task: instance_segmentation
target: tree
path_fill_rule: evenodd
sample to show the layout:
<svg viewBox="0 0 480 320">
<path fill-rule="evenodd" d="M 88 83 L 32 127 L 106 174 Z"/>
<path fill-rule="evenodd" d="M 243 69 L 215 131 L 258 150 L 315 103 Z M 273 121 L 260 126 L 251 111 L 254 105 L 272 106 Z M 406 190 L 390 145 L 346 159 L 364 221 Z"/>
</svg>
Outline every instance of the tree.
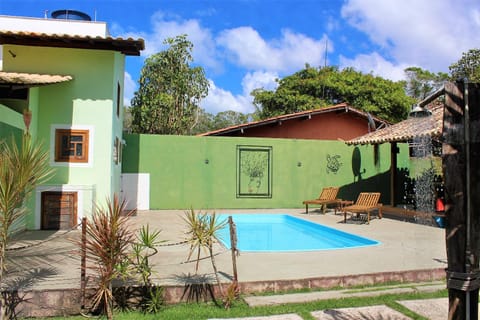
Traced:
<svg viewBox="0 0 480 320">
<path fill-rule="evenodd" d="M 123 130 L 130 133 L 132 130 L 132 117 L 131 108 L 129 107 L 124 107 L 124 113 L 123 126 Z"/>
<path fill-rule="evenodd" d="M 27 129 L 23 135 L 20 148 L 13 137 L 10 143 L 0 142 L 0 285 L 3 284 L 3 280 L 4 272 L 7 268 L 6 253 L 6 248 L 9 242 L 12 228 L 24 218 L 27 213 L 25 202 L 37 185 L 43 183 L 51 176 L 52 172 L 48 164 L 48 153 L 43 150 L 42 144 L 34 143 L 28 130 L 31 114 L 28 110 L 24 115 L 25 122 Z M 5 318 L 5 295 L 2 294 L 0 300 L 0 319 Z"/>
<path fill-rule="evenodd" d="M 467 52 L 464 52 L 459 60 L 451 65 L 449 67 L 450 74 L 453 81 L 460 79 L 466 78 L 472 82 L 480 82 L 480 49 L 471 49 Z"/>
<path fill-rule="evenodd" d="M 216 114 L 213 119 L 213 130 L 224 128 L 245 123 L 249 121 L 249 115 L 247 114 L 243 114 L 243 113 L 230 110 L 226 111 L 223 111 Z"/>
<path fill-rule="evenodd" d="M 196 120 L 196 124 L 192 130 L 190 134 L 194 135 L 214 130 L 213 124 L 213 120 L 214 116 L 210 113 L 207 112 L 203 109 L 199 108 L 198 111 Z"/>
<path fill-rule="evenodd" d="M 131 112 L 132 116 L 132 130 L 137 133 L 158 134 L 189 134 L 195 125 L 199 109 L 199 102 L 208 94 L 208 82 L 201 67 L 193 67 L 189 64 L 194 61 L 192 55 L 193 44 L 187 40 L 186 34 L 172 38 L 167 38 L 164 42 L 169 48 L 150 57 L 146 60 L 141 72 L 139 83 L 139 90 L 133 95 Z"/>
<path fill-rule="evenodd" d="M 257 89 L 252 92 L 256 109 L 256 116 L 259 120 L 274 116 L 308 110 L 345 102 L 356 108 L 393 122 L 397 122 L 406 118 L 409 110 L 415 100 L 406 95 L 404 89 L 405 82 L 395 82 L 370 74 L 364 74 L 351 68 L 340 70 L 336 67 L 314 68 L 306 64 L 305 69 L 277 81 L 279 85 L 275 91 L 269 91 L 262 89 Z"/>
<path fill-rule="evenodd" d="M 251 119 L 251 114 L 243 114 L 243 113 L 230 110 L 220 112 L 215 115 L 209 113 L 202 109 L 200 109 L 197 120 L 197 124 L 193 130 L 191 134 L 198 134 L 241 124 L 246 123 Z"/>
<path fill-rule="evenodd" d="M 419 101 L 424 99 L 431 94 L 443 86 L 444 82 L 448 80 L 448 74 L 440 72 L 436 74 L 418 67 L 410 67 L 404 70 L 406 74 L 407 78 L 405 89 L 407 93 L 410 97 L 414 98 Z"/>
</svg>

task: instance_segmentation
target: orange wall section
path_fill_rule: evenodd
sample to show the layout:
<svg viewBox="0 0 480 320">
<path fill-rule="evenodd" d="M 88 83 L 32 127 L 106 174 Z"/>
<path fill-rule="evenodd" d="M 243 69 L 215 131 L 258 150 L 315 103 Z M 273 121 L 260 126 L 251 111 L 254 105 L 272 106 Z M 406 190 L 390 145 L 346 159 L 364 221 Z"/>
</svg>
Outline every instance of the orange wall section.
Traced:
<svg viewBox="0 0 480 320">
<path fill-rule="evenodd" d="M 227 134 L 230 136 L 249 137 L 289 138 L 292 139 L 306 139 L 329 140 L 349 140 L 368 133 L 368 120 L 353 113 L 329 113 L 312 116 L 311 119 L 300 118 L 287 120 L 277 123 L 244 129 L 243 134 L 239 132 Z"/>
</svg>

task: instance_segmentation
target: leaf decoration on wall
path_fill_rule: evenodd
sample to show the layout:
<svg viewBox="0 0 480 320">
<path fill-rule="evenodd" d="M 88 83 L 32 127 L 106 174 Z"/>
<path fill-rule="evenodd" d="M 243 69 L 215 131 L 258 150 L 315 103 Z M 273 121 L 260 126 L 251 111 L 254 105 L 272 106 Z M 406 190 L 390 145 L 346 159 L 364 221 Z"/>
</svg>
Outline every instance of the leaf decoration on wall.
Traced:
<svg viewBox="0 0 480 320">
<path fill-rule="evenodd" d="M 327 173 L 330 173 L 331 172 L 335 174 L 339 171 L 341 166 L 344 164 L 340 162 L 340 160 L 341 156 L 337 154 L 338 155 L 333 155 L 327 154 L 327 164 L 326 169 Z"/>
</svg>

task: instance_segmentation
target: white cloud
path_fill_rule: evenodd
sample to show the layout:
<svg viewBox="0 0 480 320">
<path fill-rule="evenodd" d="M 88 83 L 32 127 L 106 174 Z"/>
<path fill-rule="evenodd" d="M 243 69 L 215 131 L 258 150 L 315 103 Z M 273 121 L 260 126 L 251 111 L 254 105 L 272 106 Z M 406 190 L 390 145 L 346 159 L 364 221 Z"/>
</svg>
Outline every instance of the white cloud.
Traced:
<svg viewBox="0 0 480 320">
<path fill-rule="evenodd" d="M 352 57 L 339 56 L 339 67 L 351 66 L 360 71 L 377 75 L 393 80 L 404 79 L 404 68 L 411 66 L 419 66 L 433 72 L 441 71 L 448 72 L 448 66 L 459 59 L 462 53 L 480 45 L 480 3 L 476 0 L 458 0 L 453 6 L 450 0 L 421 1 L 415 0 L 346 0 L 342 7 L 341 15 L 344 20 L 331 17 L 327 19 L 325 32 L 335 34 L 342 28 L 342 24 L 346 21 L 355 28 L 369 37 L 369 43 L 356 46 L 357 55 Z M 123 37 L 144 38 L 146 46 L 142 56 L 147 56 L 165 49 L 163 42 L 165 38 L 185 34 L 194 45 L 193 54 L 195 63 L 202 66 L 210 79 L 229 68 L 228 62 L 234 67 L 230 81 L 243 72 L 240 92 L 232 92 L 225 86 L 210 80 L 211 85 L 208 97 L 202 101 L 202 107 L 212 114 L 226 110 L 233 110 L 246 113 L 254 111 L 250 92 L 256 88 L 274 89 L 277 85 L 274 80 L 302 69 L 306 62 L 315 67 L 324 65 L 326 40 L 328 40 L 328 52 L 333 55 L 335 42 L 324 35 L 319 39 L 288 29 L 281 30 L 279 37 L 267 39 L 252 27 L 246 26 L 214 31 L 206 27 L 197 19 L 186 19 L 160 11 L 153 14 L 151 20 L 151 30 L 147 32 L 127 32 L 116 25 L 112 25 L 114 30 Z M 125 102 L 129 105 L 136 86 L 130 74 L 125 73 Z M 348 38 L 350 34 L 344 33 L 345 40 L 337 39 L 337 44 L 344 40 L 344 45 L 355 45 L 355 39 Z M 212 16 L 218 13 L 214 10 L 206 10 L 200 16 Z"/>
<path fill-rule="evenodd" d="M 249 95 L 253 90 L 258 88 L 262 88 L 266 90 L 273 90 L 277 88 L 278 84 L 276 81 L 279 77 L 276 72 L 270 72 L 256 71 L 254 72 L 250 72 L 246 74 L 242 80 L 242 86 L 244 95 Z"/>
<path fill-rule="evenodd" d="M 329 33 L 334 31 L 338 29 L 339 29 L 340 25 L 340 21 L 336 17 L 330 16 L 329 16 L 327 20 L 326 29 Z"/>
<path fill-rule="evenodd" d="M 232 110 L 245 113 L 250 113 L 254 111 L 253 98 L 250 94 L 253 89 L 260 88 L 271 90 L 277 87 L 275 80 L 282 75 L 300 70 L 308 63 L 313 66 L 324 65 L 326 34 L 320 39 L 315 39 L 287 29 L 282 30 L 280 38 L 266 40 L 254 29 L 250 27 L 242 27 L 220 31 L 218 37 L 214 36 L 209 28 L 205 28 L 197 19 L 185 19 L 159 11 L 154 14 L 151 19 L 152 30 L 148 32 L 124 32 L 118 27 L 114 26 L 116 32 L 124 37 L 141 38 L 145 39 L 145 49 L 141 56 L 148 56 L 165 49 L 164 39 L 186 33 L 194 46 L 193 53 L 195 63 L 201 65 L 206 71 L 214 74 L 221 73 L 226 59 L 230 60 L 237 68 L 246 69 L 241 81 L 242 89 L 241 93 L 234 93 L 225 88 L 219 87 L 210 79 L 209 95 L 202 101 L 201 105 L 207 112 L 214 113 L 227 110 Z M 126 73 L 125 80 L 125 101 L 129 104 L 136 87 L 130 75 Z M 333 43 L 329 41 L 328 51 L 333 52 Z"/>
<path fill-rule="evenodd" d="M 215 114 L 222 111 L 231 110 L 240 112 L 245 113 L 249 108 L 248 102 L 245 101 L 244 96 L 240 95 L 235 96 L 229 91 L 223 89 L 216 86 L 212 80 L 209 80 L 210 84 L 209 93 L 207 97 L 201 102 L 201 107 L 210 113 Z"/>
<path fill-rule="evenodd" d="M 214 82 L 210 79 L 210 87 L 208 96 L 201 102 L 201 107 L 210 113 L 215 114 L 222 111 L 231 110 L 247 114 L 255 111 L 253 103 L 253 98 L 250 94 L 253 89 L 259 88 L 263 88 L 267 90 L 272 90 L 276 88 L 277 82 L 274 80 L 278 78 L 278 74 L 269 72 L 262 72 L 259 71 L 251 73 L 247 73 L 242 80 L 242 94 L 235 95 L 230 91 L 217 87 Z"/>
<path fill-rule="evenodd" d="M 480 42 L 480 35 L 478 31 L 480 27 L 480 2 L 473 0 L 459 0 L 453 5 L 451 0 L 422 1 L 414 0 L 391 0 L 387 1 L 369 0 L 348 0 L 342 8 L 342 17 L 359 30 L 368 34 L 372 42 L 378 46 L 386 55 L 391 57 L 395 64 L 411 66 L 416 65 L 428 70 L 436 72 L 440 71 L 447 72 L 449 65 L 455 62 L 461 57 L 461 53 L 478 46 Z"/>
<path fill-rule="evenodd" d="M 131 99 L 132 99 L 137 88 L 135 81 L 134 81 L 131 76 L 128 72 L 124 72 L 124 105 L 126 106 L 130 106 L 131 104 Z"/>
<path fill-rule="evenodd" d="M 305 35 L 287 30 L 283 30 L 281 38 L 267 41 L 252 27 L 238 27 L 240 28 L 229 29 L 222 32 L 217 39 L 218 44 L 224 47 L 229 58 L 235 63 L 245 68 L 252 70 L 266 70 L 278 72 L 291 72 L 303 68 L 306 63 L 316 66 L 323 65 L 325 48 L 326 36 L 319 40 L 311 38 Z M 333 51 L 332 46 L 328 50 Z"/>
<path fill-rule="evenodd" d="M 161 11 L 153 13 L 151 20 L 151 31 L 147 32 L 129 31 L 125 31 L 119 24 L 112 24 L 111 29 L 113 34 L 120 35 L 125 38 L 131 37 L 136 39 L 141 38 L 145 40 L 145 50 L 141 51 L 141 55 L 146 57 L 164 50 L 168 47 L 162 43 L 167 38 L 173 38 L 180 35 L 186 34 L 188 39 L 193 45 L 193 58 L 195 63 L 201 65 L 205 68 L 210 68 L 216 72 L 221 71 L 221 66 L 216 56 L 216 46 L 210 30 L 202 26 L 199 20 L 193 19 L 185 20 L 175 15 L 167 14 Z"/>
<path fill-rule="evenodd" d="M 184 34 L 186 34 L 188 39 L 194 46 L 193 52 L 194 62 L 201 65 L 205 68 L 211 68 L 217 71 L 220 67 L 215 52 L 216 52 L 215 43 L 210 30 L 202 26 L 199 21 L 194 19 L 184 20 L 174 16 L 168 16 L 162 12 L 158 12 L 153 15 L 151 20 L 153 29 L 150 34 L 144 35 L 145 43 L 145 48 L 144 55 L 148 56 L 163 50 L 167 47 L 162 43 L 166 38 L 173 37 Z"/>
<path fill-rule="evenodd" d="M 404 69 L 413 65 L 401 64 L 394 64 L 388 61 L 375 52 L 370 54 L 362 54 L 358 55 L 353 59 L 349 59 L 343 56 L 339 56 L 340 68 L 349 67 L 354 67 L 355 70 L 360 71 L 364 73 L 371 73 L 376 76 L 378 76 L 395 81 L 404 80 L 405 76 Z"/>
</svg>

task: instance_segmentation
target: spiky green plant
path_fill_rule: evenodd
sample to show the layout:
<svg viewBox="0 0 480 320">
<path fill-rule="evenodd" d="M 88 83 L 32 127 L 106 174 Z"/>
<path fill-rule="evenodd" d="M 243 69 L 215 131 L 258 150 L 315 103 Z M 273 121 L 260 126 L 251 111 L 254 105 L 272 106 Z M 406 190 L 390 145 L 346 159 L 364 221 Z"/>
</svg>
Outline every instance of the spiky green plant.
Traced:
<svg viewBox="0 0 480 320">
<path fill-rule="evenodd" d="M 240 291 L 237 282 L 233 282 L 228 286 L 227 291 L 223 299 L 223 302 L 225 309 L 229 309 L 237 299 L 239 297 Z"/>
<path fill-rule="evenodd" d="M 97 288 L 92 300 L 93 309 L 102 308 L 108 319 L 113 319 L 113 305 L 112 282 L 116 278 L 121 277 L 120 271 L 120 267 L 128 258 L 128 250 L 134 240 L 134 235 L 127 223 L 128 217 L 134 212 L 132 211 L 125 213 L 125 201 L 120 201 L 116 194 L 112 200 L 107 198 L 107 203 L 105 208 L 96 206 L 91 218 L 87 220 L 86 233 L 87 233 L 86 246 L 86 250 L 87 258 L 90 262 L 87 267 L 95 271 L 98 278 Z"/>
<path fill-rule="evenodd" d="M 142 227 L 137 234 L 136 241 L 132 246 L 134 258 L 134 267 L 137 273 L 139 273 L 143 283 L 143 294 L 140 308 L 146 313 L 156 313 L 160 310 L 164 303 L 163 294 L 163 288 L 154 286 L 151 280 L 151 276 L 153 272 L 153 269 L 148 259 L 158 253 L 158 251 L 156 247 L 165 240 L 159 240 L 160 230 L 151 231 L 148 224 Z"/>
<path fill-rule="evenodd" d="M 223 288 L 220 282 L 213 249 L 214 244 L 219 241 L 219 231 L 226 226 L 227 221 L 220 221 L 216 215 L 215 212 L 211 214 L 205 213 L 197 213 L 192 209 L 186 213 L 184 219 L 187 225 L 187 241 L 190 245 L 190 251 L 187 260 L 191 260 L 190 259 L 195 250 L 197 254 L 195 270 L 197 274 L 199 265 L 201 252 L 203 250 L 209 255 L 220 292 L 223 297 Z"/>
<path fill-rule="evenodd" d="M 197 274 L 199 265 L 201 252 L 202 248 L 205 248 L 204 241 L 205 243 L 203 228 L 203 220 L 199 213 L 198 216 L 192 208 L 190 211 L 185 212 L 184 220 L 187 226 L 186 237 L 187 235 L 187 241 L 190 245 L 189 254 L 186 261 L 190 261 L 192 254 L 197 250 L 197 255 L 195 269 L 195 274 Z"/>
<path fill-rule="evenodd" d="M 159 240 L 160 230 L 150 231 L 148 224 L 140 229 L 136 237 L 136 241 L 132 247 L 134 255 L 135 263 L 135 267 L 137 271 L 140 275 L 142 279 L 144 285 L 149 286 L 151 285 L 151 277 L 153 270 L 149 262 L 149 258 L 153 256 L 158 253 L 157 246 L 165 240 Z"/>
<path fill-rule="evenodd" d="M 41 143 L 34 143 L 27 130 L 23 135 L 20 148 L 12 137 L 10 143 L 0 142 L 0 287 L 3 283 L 4 272 L 7 269 L 6 250 L 13 226 L 24 218 L 27 213 L 25 202 L 36 186 L 48 180 L 52 173 L 52 171 L 48 165 L 48 153 L 44 151 Z M 4 295 L 1 295 L 0 302 L 0 320 L 9 316 L 5 314 L 5 304 Z"/>
</svg>

